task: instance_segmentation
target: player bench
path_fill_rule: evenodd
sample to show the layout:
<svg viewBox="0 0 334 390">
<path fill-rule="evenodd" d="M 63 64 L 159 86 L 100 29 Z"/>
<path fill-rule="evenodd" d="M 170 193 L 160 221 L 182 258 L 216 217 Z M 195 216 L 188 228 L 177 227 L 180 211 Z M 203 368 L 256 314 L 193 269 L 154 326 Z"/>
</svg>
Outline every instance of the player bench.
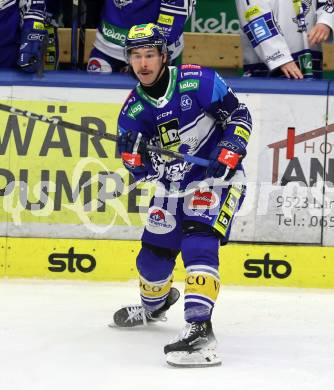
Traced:
<svg viewBox="0 0 334 390">
<path fill-rule="evenodd" d="M 185 32 L 185 47 L 182 59 L 184 63 L 194 63 L 217 68 L 238 69 L 242 68 L 242 51 L 239 34 L 225 34 L 203 33 L 193 33 Z M 59 53 L 61 63 L 71 63 L 71 28 L 59 28 L 58 33 L 60 50 Z M 334 71 L 334 44 L 324 44 L 324 71 Z M 85 34 L 84 63 L 87 63 L 91 49 L 92 49 L 96 31 L 95 29 L 86 29 Z"/>
</svg>

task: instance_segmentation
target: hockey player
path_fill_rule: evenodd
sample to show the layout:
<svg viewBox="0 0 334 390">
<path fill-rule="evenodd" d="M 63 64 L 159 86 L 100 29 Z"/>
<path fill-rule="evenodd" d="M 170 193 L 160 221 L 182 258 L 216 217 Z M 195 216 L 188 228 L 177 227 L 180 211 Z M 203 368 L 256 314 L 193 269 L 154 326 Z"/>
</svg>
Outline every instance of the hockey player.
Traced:
<svg viewBox="0 0 334 390">
<path fill-rule="evenodd" d="M 195 5 L 196 0 L 130 0 L 105 0 L 101 18 L 101 22 L 98 29 L 94 46 L 88 63 L 87 70 L 91 72 L 103 72 L 108 73 L 128 70 L 124 55 L 124 45 L 127 34 L 131 26 L 142 23 L 153 22 L 160 26 L 167 38 L 168 46 L 168 51 L 173 62 L 181 53 L 184 45 L 183 40 L 183 28 Z"/>
<path fill-rule="evenodd" d="M 242 104 L 220 75 L 211 69 L 195 65 L 168 66 L 167 41 L 157 25 L 151 23 L 131 27 L 126 42 L 127 59 L 139 83 L 126 100 L 118 119 L 119 139 L 118 146 L 124 164 L 136 181 L 155 181 L 158 188 L 150 204 L 147 222 L 142 237 L 142 246 L 137 258 L 137 267 L 140 277 L 141 305 L 131 305 L 121 309 L 114 314 L 115 325 L 129 327 L 164 320 L 166 310 L 177 301 L 179 294 L 177 289 L 171 287 L 176 255 L 181 252 L 186 271 L 185 302 L 184 311 L 186 327 L 175 341 L 165 346 L 164 350 L 169 364 L 179 366 L 207 366 L 220 364 L 211 322 L 212 311 L 219 291 L 219 243 L 227 243 L 234 213 L 242 203 L 244 193 L 244 175 L 241 161 L 245 155 L 252 124 L 248 109 Z M 207 168 L 175 159 L 165 159 L 155 153 L 147 152 L 147 143 L 186 154 L 208 159 L 210 164 Z"/>
<path fill-rule="evenodd" d="M 40 68 L 43 58 L 43 48 L 47 43 L 47 33 L 44 28 L 45 10 L 45 4 L 44 0 L 28 0 L 24 1 L 2 0 L 0 3 L 0 68 L 12 68 L 18 66 L 23 70 L 27 72 L 35 72 Z"/>
<path fill-rule="evenodd" d="M 305 77 L 310 78 L 322 78 L 322 52 L 321 43 L 327 41 L 333 33 L 334 25 L 334 0 L 235 0 L 243 32 L 241 34 L 244 58 L 244 67 L 245 75 L 252 76 L 284 76 L 288 78 L 301 79 Z"/>
</svg>

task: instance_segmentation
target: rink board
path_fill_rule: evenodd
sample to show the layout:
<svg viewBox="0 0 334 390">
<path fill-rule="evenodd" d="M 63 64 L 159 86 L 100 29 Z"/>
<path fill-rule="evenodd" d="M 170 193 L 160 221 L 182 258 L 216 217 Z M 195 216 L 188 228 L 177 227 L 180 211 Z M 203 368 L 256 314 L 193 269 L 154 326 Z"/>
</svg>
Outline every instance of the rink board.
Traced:
<svg viewBox="0 0 334 390">
<path fill-rule="evenodd" d="M 154 189 L 146 184 L 134 185 L 124 167 L 113 143 L 68 130 L 0 112 L 0 236 L 15 237 L 139 240 L 146 221 L 149 202 Z M 247 176 L 247 197 L 233 224 L 231 239 L 238 242 L 328 245 L 334 245 L 334 166 L 333 151 L 334 115 L 333 92 L 328 81 L 308 82 L 294 82 L 290 80 L 272 80 L 230 79 L 228 81 L 237 92 L 240 99 L 247 104 L 252 114 L 254 128 L 244 163 Z M 92 127 L 99 131 L 116 134 L 117 118 L 123 102 L 135 82 L 124 75 L 99 76 L 68 72 L 49 72 L 41 80 L 25 75 L 8 73 L 8 78 L 0 74 L 0 102 L 44 115 L 61 117 L 67 121 Z M 182 164 L 177 167 L 181 173 L 185 168 Z"/>
<path fill-rule="evenodd" d="M 135 262 L 136 256 L 140 248 L 140 241 L 106 240 L 50 239 L 22 238 L 0 238 L 1 250 L 0 275 L 10 278 L 36 278 L 82 280 L 93 281 L 124 281 L 138 278 Z M 259 245 L 237 244 L 230 244 L 220 248 L 220 270 L 223 285 L 326 288 L 334 288 L 334 247 Z M 181 258 L 178 257 L 174 275 L 176 281 L 183 281 L 185 274 Z"/>
<path fill-rule="evenodd" d="M 333 159 L 334 151 L 334 83 L 331 84 L 332 87 L 329 92 L 329 99 L 328 108 L 329 106 L 328 115 L 328 123 L 332 124 L 331 131 L 327 133 L 327 146 L 329 158 L 332 157 Z M 334 246 L 334 238 L 333 229 L 330 222 L 324 226 L 323 233 L 323 244 L 327 246 Z M 334 207 L 328 207 L 327 212 L 327 221 L 334 221 Z M 327 205 L 329 200 L 333 199 L 333 195 L 328 197 L 328 190 L 325 193 L 325 200 L 327 199 Z M 332 195 L 333 193 L 333 187 L 332 189 Z"/>
</svg>

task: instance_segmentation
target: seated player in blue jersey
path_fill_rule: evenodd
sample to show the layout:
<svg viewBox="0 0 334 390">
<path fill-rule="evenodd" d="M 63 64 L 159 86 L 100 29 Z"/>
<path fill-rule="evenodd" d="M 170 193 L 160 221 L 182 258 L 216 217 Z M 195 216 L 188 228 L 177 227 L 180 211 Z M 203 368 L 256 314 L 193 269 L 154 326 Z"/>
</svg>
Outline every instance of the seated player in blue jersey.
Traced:
<svg viewBox="0 0 334 390">
<path fill-rule="evenodd" d="M 15 68 L 17 66 L 26 72 L 33 73 L 40 69 L 43 59 L 43 54 L 44 48 L 47 44 L 47 32 L 44 25 L 45 17 L 45 0 L 16 1 L 10 0 L 2 0 L 0 3 L 0 68 Z"/>
<path fill-rule="evenodd" d="M 167 39 L 168 50 L 172 61 L 176 59 L 181 53 L 184 45 L 183 40 L 183 31 L 185 23 L 191 14 L 197 0 L 142 0 L 138 1 L 130 0 L 105 0 L 101 16 L 101 21 L 98 28 L 93 49 L 91 53 L 87 68 L 88 72 L 102 72 L 106 73 L 117 72 L 123 72 L 127 70 L 127 65 L 124 54 L 124 46 L 126 37 L 129 30 L 134 24 L 154 22 L 161 27 Z"/>
<path fill-rule="evenodd" d="M 172 286 L 175 258 L 181 252 L 186 271 L 184 305 L 184 314 L 186 325 L 179 336 L 164 348 L 167 361 L 170 365 L 191 367 L 217 365 L 221 363 L 214 334 L 212 329 L 211 316 L 220 287 L 219 266 L 219 246 L 228 242 L 233 217 L 243 201 L 245 188 L 245 177 L 242 164 L 252 127 L 251 117 L 246 106 L 242 104 L 220 75 L 212 69 L 194 65 L 168 66 L 167 41 L 158 26 L 151 23 L 132 27 L 127 37 L 126 46 L 127 59 L 133 73 L 140 82 L 130 94 L 125 102 L 118 119 L 119 140 L 118 147 L 124 165 L 136 181 L 156 182 L 157 190 L 149 206 L 147 222 L 142 237 L 142 246 L 137 258 L 137 268 L 139 272 L 141 304 L 123 307 L 113 315 L 116 326 L 129 327 L 165 320 L 165 313 L 179 298 L 179 291 Z M 209 166 L 205 167 L 174 158 L 167 158 L 147 150 L 149 144 L 207 160 Z"/>
</svg>

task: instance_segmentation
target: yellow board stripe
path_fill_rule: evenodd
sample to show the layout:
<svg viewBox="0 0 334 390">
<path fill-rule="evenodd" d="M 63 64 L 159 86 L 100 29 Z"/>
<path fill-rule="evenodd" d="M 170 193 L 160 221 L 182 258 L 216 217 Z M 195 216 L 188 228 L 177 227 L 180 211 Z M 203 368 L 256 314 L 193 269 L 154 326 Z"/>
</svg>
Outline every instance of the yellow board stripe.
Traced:
<svg viewBox="0 0 334 390">
<path fill-rule="evenodd" d="M 138 279 L 138 273 L 136 269 L 135 258 L 141 246 L 140 241 L 64 239 L 28 238 L 12 238 L 0 237 L 0 277 L 20 278 L 67 279 L 73 280 L 102 281 L 126 281 L 132 279 Z M 229 244 L 220 248 L 220 275 L 222 285 L 257 286 L 288 287 L 319 288 L 334 288 L 334 247 L 309 246 L 297 245 L 269 245 Z M 174 280 L 183 282 L 186 275 L 181 258 L 179 255 L 174 272 Z M 55 264 L 50 264 L 51 259 Z M 69 248 L 73 248 L 72 254 Z"/>
</svg>

